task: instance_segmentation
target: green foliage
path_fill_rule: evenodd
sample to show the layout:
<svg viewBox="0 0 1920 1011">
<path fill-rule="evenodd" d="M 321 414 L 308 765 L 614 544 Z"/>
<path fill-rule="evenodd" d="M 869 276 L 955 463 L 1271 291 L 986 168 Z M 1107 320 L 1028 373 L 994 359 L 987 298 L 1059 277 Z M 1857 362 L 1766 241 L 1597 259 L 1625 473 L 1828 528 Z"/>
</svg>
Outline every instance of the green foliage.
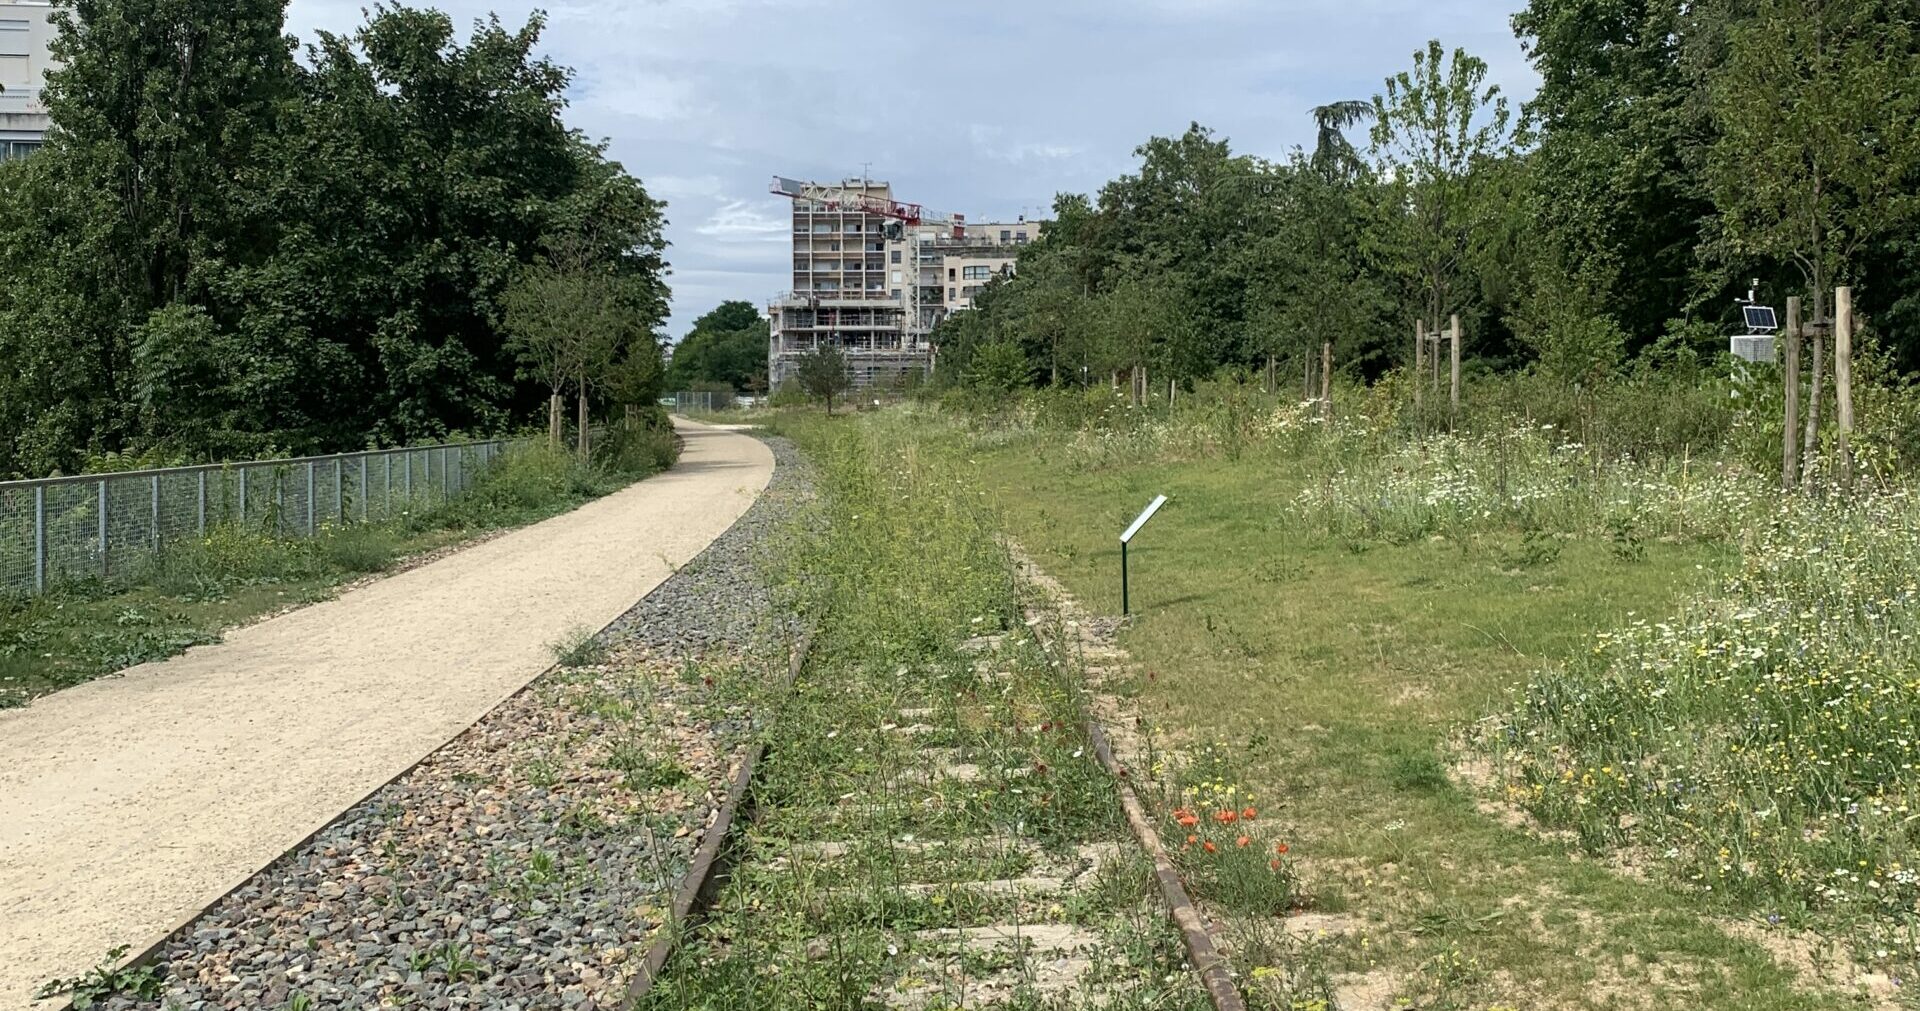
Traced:
<svg viewBox="0 0 1920 1011">
<path fill-rule="evenodd" d="M 1010 342 L 1000 341 L 983 346 L 974 355 L 967 373 L 967 381 L 977 389 L 988 392 L 1008 393 L 1026 386 L 1030 377 L 1030 362 L 1020 347 Z"/>
<path fill-rule="evenodd" d="M 1867 242 L 1905 222 L 1913 207 L 1912 173 L 1920 161 L 1920 48 L 1909 5 L 1887 0 L 1759 0 L 1750 16 L 1732 20 L 1725 26 L 1725 59 L 1708 86 L 1717 136 L 1710 153 L 1708 172 L 1730 256 L 1765 258 L 1799 268 L 1822 308 L 1829 285 L 1855 281 L 1853 263 Z"/>
<path fill-rule="evenodd" d="M 444 13 L 381 5 L 348 37 L 319 32 L 302 60 L 294 60 L 278 0 L 104 0 L 59 10 L 47 99 L 57 128 L 40 154 L 0 172 L 0 434 L 0 474 L 72 470 L 89 454 L 154 451 L 192 459 L 341 449 L 503 427 L 539 402 L 516 378 L 517 358 L 504 347 L 502 296 L 513 278 L 558 236 L 580 237 L 582 260 L 629 281 L 624 345 L 641 346 L 665 312 L 660 207 L 635 180 L 559 120 L 569 72 L 536 55 L 543 19 L 513 31 L 489 19 L 462 42 Z"/>
<path fill-rule="evenodd" d="M 668 384 L 679 390 L 701 390 L 704 384 L 718 384 L 737 392 L 765 391 L 769 340 L 769 322 L 748 302 L 735 300 L 726 302 L 698 319 L 686 337 L 675 346 L 668 374 Z"/>
<path fill-rule="evenodd" d="M 82 976 L 48 981 L 35 994 L 36 999 L 47 999 L 63 995 L 68 997 L 73 1008 L 82 1010 L 92 1008 L 106 998 L 124 996 L 139 999 L 157 999 L 163 991 L 163 980 L 151 965 L 122 969 L 119 964 L 130 950 L 128 946 L 119 946 L 109 951 L 102 962 Z"/>
<path fill-rule="evenodd" d="M 799 386 L 808 396 L 824 402 L 827 412 L 831 414 L 835 397 L 852 389 L 852 382 L 847 357 L 836 344 L 820 343 L 800 357 L 795 377 Z"/>
</svg>

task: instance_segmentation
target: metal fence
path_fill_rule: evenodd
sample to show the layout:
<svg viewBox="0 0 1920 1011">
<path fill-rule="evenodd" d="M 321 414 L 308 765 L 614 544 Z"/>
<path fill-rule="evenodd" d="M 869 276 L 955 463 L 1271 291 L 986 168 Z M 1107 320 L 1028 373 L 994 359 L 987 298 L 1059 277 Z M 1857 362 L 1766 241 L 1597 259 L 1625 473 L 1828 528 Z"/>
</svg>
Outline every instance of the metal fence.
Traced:
<svg viewBox="0 0 1920 1011">
<path fill-rule="evenodd" d="M 289 538 L 310 537 L 329 528 L 357 522 L 379 522 L 445 502 L 469 487 L 477 476 L 514 443 L 485 441 L 281 460 L 269 460 L 20 481 L 0 482 L 0 592 L 39 593 L 60 581 L 125 575 L 171 541 L 200 536 L 222 524 Z"/>
<path fill-rule="evenodd" d="M 738 406 L 738 399 L 734 394 L 725 392 L 682 391 L 670 395 L 674 408 L 680 411 L 700 411 L 710 413 L 731 410 Z"/>
</svg>

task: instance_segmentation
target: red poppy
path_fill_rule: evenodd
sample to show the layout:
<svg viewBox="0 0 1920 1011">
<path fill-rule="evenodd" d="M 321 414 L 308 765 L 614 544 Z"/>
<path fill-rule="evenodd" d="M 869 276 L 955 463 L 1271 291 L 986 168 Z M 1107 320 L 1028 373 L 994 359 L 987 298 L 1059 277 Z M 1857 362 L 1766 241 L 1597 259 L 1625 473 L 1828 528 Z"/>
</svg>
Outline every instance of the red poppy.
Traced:
<svg viewBox="0 0 1920 1011">
<path fill-rule="evenodd" d="M 1214 815 L 1215 819 L 1222 824 L 1230 824 L 1234 822 L 1238 816 L 1236 812 L 1231 810 L 1223 810 L 1218 812 Z"/>
<path fill-rule="evenodd" d="M 1217 852 L 1217 847 L 1211 840 L 1204 843 L 1203 847 L 1206 852 L 1210 854 Z"/>
<path fill-rule="evenodd" d="M 1284 855 L 1289 852 L 1289 848 L 1287 844 L 1283 842 L 1280 842 L 1275 844 L 1275 851 L 1277 854 Z"/>
<path fill-rule="evenodd" d="M 1242 812 L 1241 817 L 1249 821 L 1256 819 L 1257 811 L 1255 807 L 1249 806 Z"/>
<path fill-rule="evenodd" d="M 1249 845 L 1250 841 L 1250 837 L 1242 834 L 1236 841 L 1237 846 L 1243 848 Z"/>
</svg>

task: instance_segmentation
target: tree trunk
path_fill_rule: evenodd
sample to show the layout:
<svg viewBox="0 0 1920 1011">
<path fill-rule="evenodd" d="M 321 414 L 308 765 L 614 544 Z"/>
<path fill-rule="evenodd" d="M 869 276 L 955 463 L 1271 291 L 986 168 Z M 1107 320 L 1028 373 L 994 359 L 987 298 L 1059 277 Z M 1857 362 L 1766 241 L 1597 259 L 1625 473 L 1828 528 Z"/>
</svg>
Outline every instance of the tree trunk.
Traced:
<svg viewBox="0 0 1920 1011">
<path fill-rule="evenodd" d="M 1821 394 L 1825 379 L 1824 336 L 1817 332 L 1812 337 L 1811 374 L 1807 400 L 1808 411 L 1804 432 L 1801 460 L 1803 482 L 1810 479 L 1815 466 L 1821 414 Z M 1815 288 L 1815 321 L 1826 320 L 1824 291 Z"/>
<path fill-rule="evenodd" d="M 1783 362 L 1784 398 L 1783 453 L 1781 477 L 1781 487 L 1783 491 L 1791 490 L 1797 485 L 1799 473 L 1799 414 L 1801 351 L 1803 337 L 1801 299 L 1797 296 L 1787 299 L 1786 316 L 1786 343 Z"/>
<path fill-rule="evenodd" d="M 1322 349 L 1321 376 L 1321 398 L 1320 411 L 1323 421 L 1330 422 L 1332 418 L 1331 387 L 1332 343 L 1328 341 L 1323 343 Z"/>
<path fill-rule="evenodd" d="M 561 446 L 563 430 L 563 397 L 557 388 L 550 392 L 549 411 L 549 445 L 552 450 L 558 451 Z"/>
<path fill-rule="evenodd" d="M 1461 391 L 1461 366 L 1462 338 L 1460 317 L 1455 313 L 1450 319 L 1450 410 L 1456 421 L 1460 409 Z"/>
<path fill-rule="evenodd" d="M 589 459 L 590 449 L 588 392 L 584 383 L 579 386 L 577 397 L 578 411 L 578 427 L 577 450 L 580 461 L 585 464 Z"/>
<path fill-rule="evenodd" d="M 1414 365 L 1411 374 L 1415 407 L 1419 407 L 1423 400 L 1423 388 L 1425 377 L 1425 348 L 1427 341 L 1425 323 L 1418 320 L 1415 325 Z"/>
</svg>

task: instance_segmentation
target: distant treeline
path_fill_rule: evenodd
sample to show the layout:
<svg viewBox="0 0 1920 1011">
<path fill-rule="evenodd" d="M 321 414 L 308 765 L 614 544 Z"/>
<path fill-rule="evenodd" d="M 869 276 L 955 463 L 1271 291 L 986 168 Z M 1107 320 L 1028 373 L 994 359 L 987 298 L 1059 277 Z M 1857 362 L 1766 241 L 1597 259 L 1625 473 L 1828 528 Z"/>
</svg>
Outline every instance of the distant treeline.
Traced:
<svg viewBox="0 0 1920 1011">
<path fill-rule="evenodd" d="M 380 4 L 350 36 L 321 33 L 301 52 L 285 33 L 284 0 L 69 0 L 58 5 L 54 56 L 65 66 L 49 76 L 46 98 L 55 127 L 38 155 L 0 166 L 0 476 L 72 469 L 108 453 L 178 460 L 343 449 L 520 425 L 547 407 L 548 390 L 507 337 L 505 294 L 534 262 L 617 279 L 626 359 L 660 361 L 655 331 L 665 314 L 663 206 L 594 143 L 561 122 L 569 71 L 535 54 L 542 17 L 516 30 L 489 19 L 462 42 L 445 13 Z"/>
<path fill-rule="evenodd" d="M 1020 259 L 1018 277 L 993 283 L 938 331 L 942 380 L 1069 384 L 1140 366 L 1162 381 L 1290 362 L 1296 381 L 1329 341 L 1338 370 L 1368 380 L 1411 362 L 1417 320 L 1431 330 L 1463 317 L 1468 371 L 1532 367 L 1578 386 L 1606 378 L 1627 364 L 1724 351 L 1752 278 L 1769 305 L 1802 294 L 1810 317 L 1825 314 L 1835 285 L 1852 285 L 1869 330 L 1910 371 L 1920 360 L 1920 39 L 1908 0 L 1533 0 L 1512 22 L 1543 83 L 1525 108 L 1510 107 L 1478 58 L 1431 43 L 1369 100 L 1360 95 L 1311 110 L 1318 141 L 1274 160 L 1239 153 L 1203 126 L 1140 146 L 1140 167 L 1089 196 L 1061 194 L 1044 237 Z"/>
</svg>

